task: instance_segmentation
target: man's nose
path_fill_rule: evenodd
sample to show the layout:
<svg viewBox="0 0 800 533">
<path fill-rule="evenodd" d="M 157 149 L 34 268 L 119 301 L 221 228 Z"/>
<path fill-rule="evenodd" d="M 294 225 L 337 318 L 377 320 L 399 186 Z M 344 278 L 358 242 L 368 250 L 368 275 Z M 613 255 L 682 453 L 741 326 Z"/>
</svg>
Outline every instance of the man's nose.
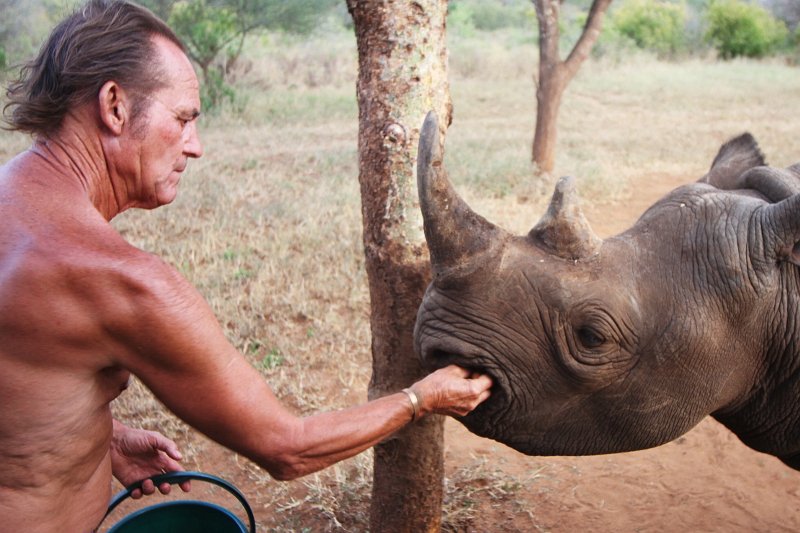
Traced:
<svg viewBox="0 0 800 533">
<path fill-rule="evenodd" d="M 198 158 L 202 156 L 203 152 L 203 148 L 197 130 L 196 123 L 192 122 L 189 137 L 186 141 L 184 148 L 184 153 L 189 157 Z"/>
</svg>

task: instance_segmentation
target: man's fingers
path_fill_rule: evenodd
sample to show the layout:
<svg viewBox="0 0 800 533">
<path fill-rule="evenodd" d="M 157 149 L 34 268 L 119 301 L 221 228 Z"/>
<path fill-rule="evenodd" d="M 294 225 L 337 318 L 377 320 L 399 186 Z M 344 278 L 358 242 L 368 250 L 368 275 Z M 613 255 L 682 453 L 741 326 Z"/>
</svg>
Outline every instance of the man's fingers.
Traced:
<svg viewBox="0 0 800 533">
<path fill-rule="evenodd" d="M 155 491 L 155 486 L 152 480 L 148 479 L 142 483 L 141 490 L 144 495 L 149 495 L 154 493 Z"/>
<path fill-rule="evenodd" d="M 173 446 L 175 447 L 169 447 L 171 448 L 165 450 L 166 454 L 172 459 L 176 461 L 178 461 L 182 460 L 182 455 L 178 449 L 177 450 L 177 446 Z"/>
<path fill-rule="evenodd" d="M 149 433 L 149 440 L 152 448 L 157 451 L 162 451 L 171 458 L 178 461 L 182 459 L 182 455 L 179 450 L 177 444 L 172 440 L 157 432 L 154 431 Z"/>
<path fill-rule="evenodd" d="M 183 471 L 183 468 L 177 460 L 165 455 L 161 455 L 161 466 L 163 470 L 168 472 L 177 471 Z"/>
<path fill-rule="evenodd" d="M 168 483 L 163 483 L 159 486 L 159 490 L 162 494 L 167 495 L 170 493 L 171 489 L 171 485 Z"/>
<path fill-rule="evenodd" d="M 465 378 L 469 377 L 471 372 L 468 370 L 456 365 L 450 365 L 441 369 L 456 376 L 460 377 Z"/>
<path fill-rule="evenodd" d="M 179 450 L 176 443 L 172 442 L 173 441 L 168 441 L 168 445 L 163 449 L 168 456 L 176 461 L 182 460 L 182 455 Z"/>
<path fill-rule="evenodd" d="M 190 492 L 191 490 L 191 482 L 189 481 L 187 481 L 180 484 L 181 489 L 185 492 Z"/>
<path fill-rule="evenodd" d="M 479 389 L 485 391 L 492 387 L 493 383 L 492 379 L 487 375 L 481 375 L 475 376 L 472 380 L 474 384 L 478 385 Z"/>
<path fill-rule="evenodd" d="M 477 372 L 455 365 L 450 365 L 444 368 L 448 372 L 464 379 L 468 379 L 474 382 L 483 390 L 491 388 L 493 383 L 491 378 L 488 375 Z"/>
</svg>

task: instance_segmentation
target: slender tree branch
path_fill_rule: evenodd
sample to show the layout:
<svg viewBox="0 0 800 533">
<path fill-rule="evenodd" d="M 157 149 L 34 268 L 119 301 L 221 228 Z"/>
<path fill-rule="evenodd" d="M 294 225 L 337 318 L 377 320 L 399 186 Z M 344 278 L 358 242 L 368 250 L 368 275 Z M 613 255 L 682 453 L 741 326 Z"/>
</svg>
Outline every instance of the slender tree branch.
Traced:
<svg viewBox="0 0 800 533">
<path fill-rule="evenodd" d="M 579 39 L 565 62 L 567 76 L 571 79 L 588 56 L 593 46 L 599 37 L 605 12 L 613 0 L 594 0 L 589 13 L 585 26 Z"/>
</svg>

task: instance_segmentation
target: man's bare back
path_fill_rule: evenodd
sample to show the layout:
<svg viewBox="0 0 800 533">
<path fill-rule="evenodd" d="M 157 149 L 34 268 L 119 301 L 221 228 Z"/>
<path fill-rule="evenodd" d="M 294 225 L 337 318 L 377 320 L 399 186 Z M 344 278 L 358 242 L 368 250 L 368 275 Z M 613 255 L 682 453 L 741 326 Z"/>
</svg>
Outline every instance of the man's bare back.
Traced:
<svg viewBox="0 0 800 533">
<path fill-rule="evenodd" d="M 1 169 L 0 179 L 0 279 L 0 398 L 0 464 L 4 473 L 0 481 L 0 514 L 3 518 L 2 530 L 15 531 L 31 530 L 30 516 L 36 516 L 35 526 L 42 531 L 80 531 L 101 518 L 109 499 L 111 470 L 109 454 L 112 426 L 109 404 L 125 388 L 130 373 L 116 365 L 110 356 L 112 348 L 97 319 L 114 311 L 114 271 L 126 247 L 86 197 L 71 184 L 67 187 L 38 156 L 27 151 Z M 91 294 L 108 289 L 107 295 Z"/>
<path fill-rule="evenodd" d="M 369 448 L 412 421 L 429 413 L 464 416 L 490 395 L 491 380 L 454 366 L 439 369 L 400 392 L 347 409 L 298 418 L 280 403 L 262 377 L 228 341 L 213 312 L 196 289 L 174 269 L 156 257 L 126 243 L 108 221 L 130 207 L 155 208 L 172 202 L 189 159 L 202 156 L 196 121 L 200 105 L 198 80 L 179 40 L 163 22 L 136 5 L 114 0 L 92 0 L 54 31 L 40 55 L 59 49 L 58 59 L 77 63 L 59 66 L 53 57 L 41 57 L 11 93 L 13 129 L 34 134 L 34 146 L 0 168 L 0 442 L 0 531 L 89 532 L 100 522 L 109 500 L 112 475 L 125 484 L 180 467 L 176 444 L 160 434 L 129 428 L 112 419 L 109 406 L 134 373 L 170 411 L 217 442 L 251 459 L 278 479 L 290 479 L 314 472 Z M 90 75 L 81 98 L 49 81 L 62 76 L 46 68 Z M 86 35 L 97 40 L 93 44 L 81 41 Z M 68 105 L 50 109 L 64 98 Z M 59 94 L 39 94 L 44 87 Z"/>
</svg>

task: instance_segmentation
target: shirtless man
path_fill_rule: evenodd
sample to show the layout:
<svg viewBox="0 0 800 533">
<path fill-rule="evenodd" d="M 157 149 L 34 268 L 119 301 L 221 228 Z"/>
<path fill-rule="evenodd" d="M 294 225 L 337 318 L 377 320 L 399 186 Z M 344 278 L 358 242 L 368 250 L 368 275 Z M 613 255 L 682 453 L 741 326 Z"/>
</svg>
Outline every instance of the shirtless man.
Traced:
<svg viewBox="0 0 800 533">
<path fill-rule="evenodd" d="M 6 117 L 11 128 L 34 135 L 33 146 L 0 168 L 0 473 L 0 531 L 91 531 L 100 522 L 110 498 L 112 473 L 124 484 L 167 470 L 178 470 L 180 456 L 173 442 L 158 434 L 129 428 L 112 419 L 109 406 L 134 373 L 175 414 L 216 441 L 255 461 L 277 479 L 295 478 L 326 467 L 369 448 L 413 420 L 418 405 L 418 417 L 430 413 L 464 415 L 489 396 L 491 380 L 454 366 L 439 370 L 403 391 L 353 408 L 298 418 L 282 406 L 262 377 L 226 339 L 214 315 L 199 293 L 173 267 L 125 242 L 108 221 L 130 207 L 153 208 L 172 202 L 187 161 L 203 154 L 195 123 L 200 109 L 198 81 L 177 37 L 147 10 L 116 0 L 93 0 L 55 28 L 39 56 L 10 88 Z"/>
</svg>

